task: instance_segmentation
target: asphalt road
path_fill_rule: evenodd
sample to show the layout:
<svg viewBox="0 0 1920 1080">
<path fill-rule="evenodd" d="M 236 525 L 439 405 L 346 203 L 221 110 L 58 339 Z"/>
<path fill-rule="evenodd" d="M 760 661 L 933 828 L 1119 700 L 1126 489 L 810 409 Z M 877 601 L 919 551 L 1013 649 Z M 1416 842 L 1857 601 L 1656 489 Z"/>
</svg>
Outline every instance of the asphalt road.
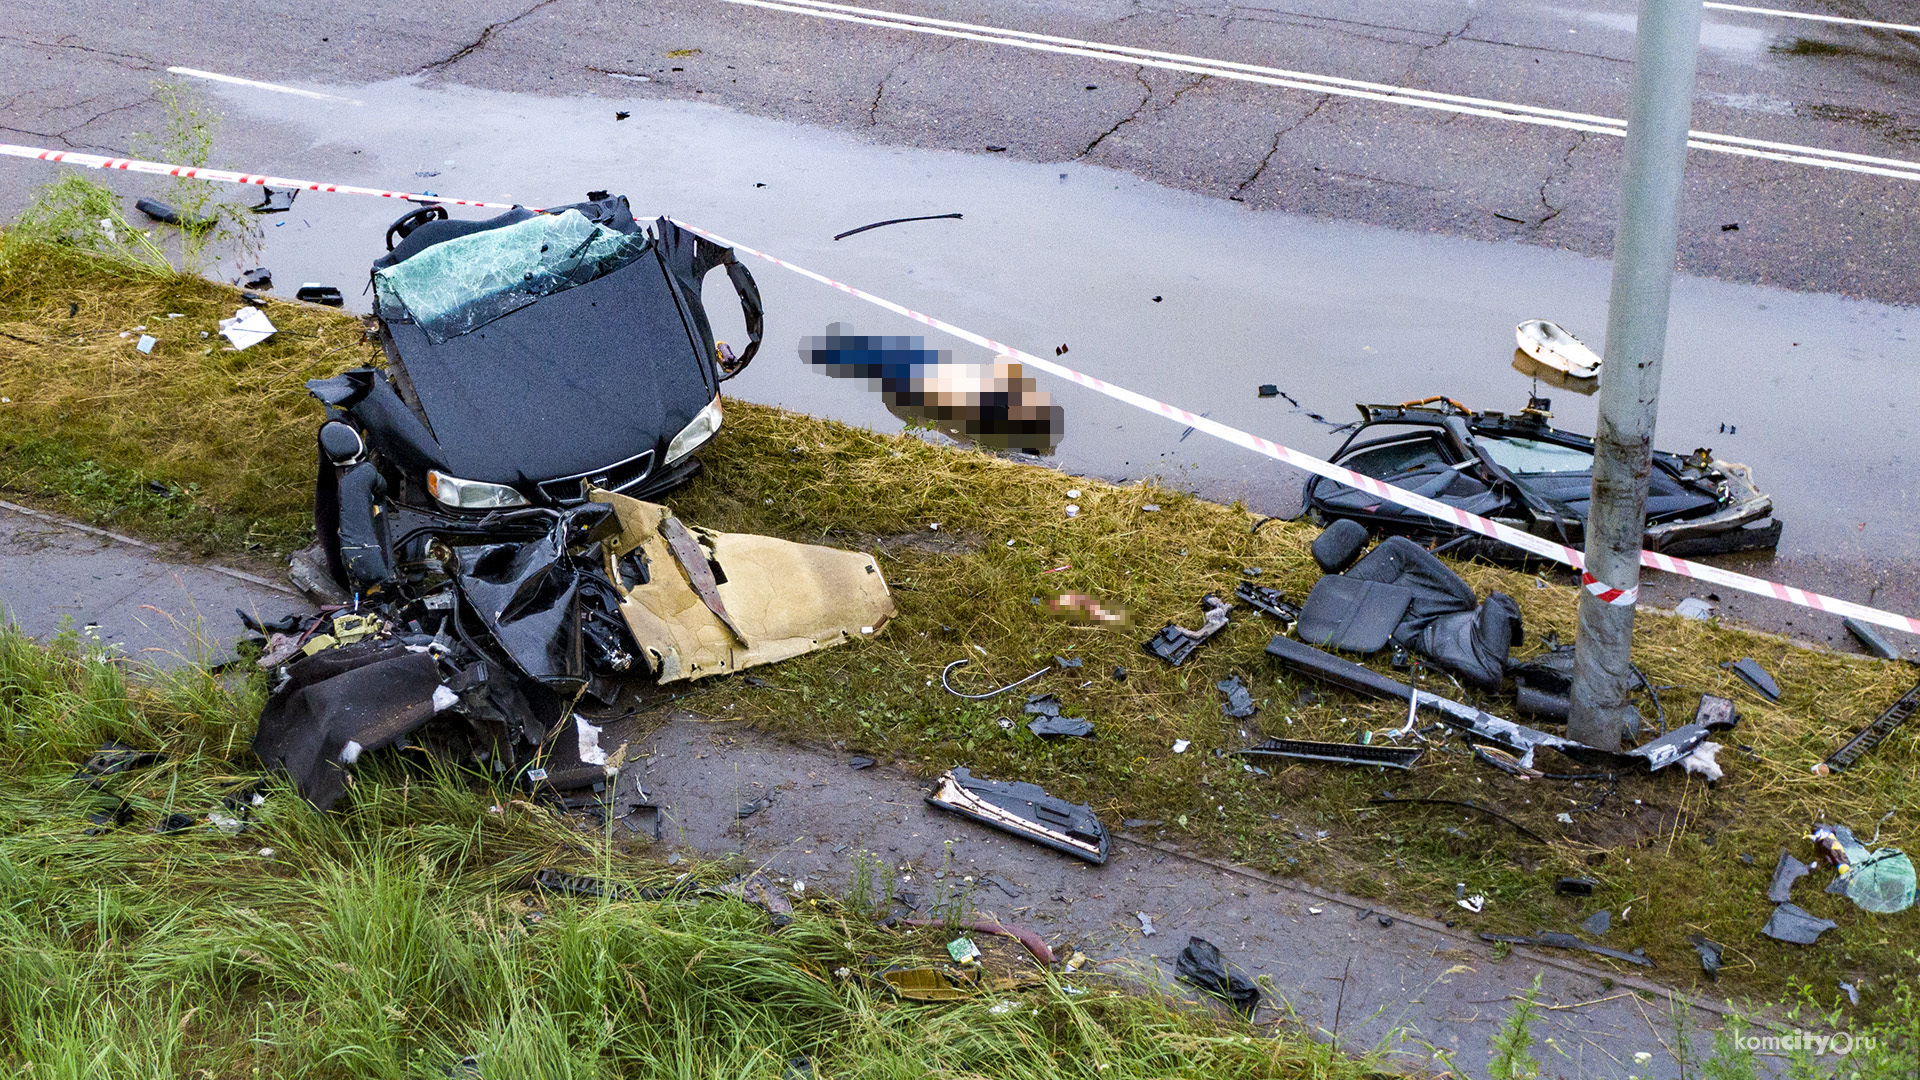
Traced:
<svg viewBox="0 0 1920 1080">
<path fill-rule="evenodd" d="M 134 132 L 158 130 L 149 85 L 172 64 L 279 82 L 362 83 L 401 77 L 536 94 L 604 93 L 711 102 L 762 116 L 849 131 L 876 142 L 1112 166 L 1169 186 L 1272 210 L 1603 254 L 1611 247 L 1620 138 L 1119 62 L 842 22 L 716 0 L 667 0 L 638 7 L 595 0 L 511 0 L 400 8 L 368 3 L 272 4 L 236 11 L 181 1 L 76 5 L 15 0 L 0 40 L 0 128 L 13 140 L 126 153 Z M 1634 6 L 1626 0 L 1578 3 L 1310 0 L 1288 7 L 1097 0 L 1021 3 L 884 1 L 891 9 L 977 24 L 1614 117 L 1625 115 Z M 1706 276 L 1910 304 L 1920 300 L 1920 234 L 1912 229 L 1920 182 L 1695 150 L 1691 156 L 1682 228 L 1682 269 Z M 1709 9 L 1694 113 L 1695 129 L 1892 159 L 1920 160 L 1920 34 Z M 1888 0 L 1779 0 L 1798 9 L 1852 19 L 1920 23 L 1911 5 Z M 18 209 L 27 176 L 9 167 L 0 212 Z"/>
</svg>

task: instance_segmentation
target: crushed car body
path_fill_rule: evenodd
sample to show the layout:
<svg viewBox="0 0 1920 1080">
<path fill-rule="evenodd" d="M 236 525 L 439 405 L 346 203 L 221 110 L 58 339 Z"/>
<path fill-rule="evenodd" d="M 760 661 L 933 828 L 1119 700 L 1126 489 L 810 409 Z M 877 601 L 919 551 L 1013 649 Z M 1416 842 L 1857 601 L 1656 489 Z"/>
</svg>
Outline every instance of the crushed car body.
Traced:
<svg viewBox="0 0 1920 1080">
<path fill-rule="evenodd" d="M 350 595 L 387 581 L 396 565 L 421 555 L 408 541 L 518 507 L 575 507 L 593 487 L 643 497 L 671 489 L 696 474 L 695 451 L 718 431 L 722 418 L 719 384 L 744 368 L 759 346 L 763 315 L 756 285 L 731 252 L 660 218 L 646 226 L 635 221 L 624 198 L 598 199 L 540 212 L 517 209 L 484 221 L 451 221 L 439 206 L 412 210 L 388 230 L 388 252 L 372 265 L 375 312 L 388 367 L 358 369 L 307 384 L 328 411 L 320 433 L 315 522 L 329 575 Z M 737 360 L 716 342 L 700 293 L 705 276 L 724 266 L 738 296 L 751 341 Z"/>
<path fill-rule="evenodd" d="M 1535 398 L 1519 413 L 1475 412 L 1450 399 L 1438 398 L 1393 405 L 1358 405 L 1362 421 L 1331 460 L 1339 466 L 1575 548 L 1582 545 L 1592 483 L 1593 439 L 1549 426 L 1548 401 Z M 1678 556 L 1696 556 L 1776 547 L 1782 525 L 1772 518 L 1772 499 L 1757 489 L 1746 466 L 1714 459 L 1709 450 L 1700 449 L 1685 457 L 1655 450 L 1647 506 L 1645 548 Z M 1375 530 L 1461 539 L 1461 556 L 1473 554 L 1510 558 L 1516 553 L 1497 541 L 1455 532 L 1453 527 L 1360 490 L 1316 476 L 1305 488 L 1305 506 L 1326 520 L 1354 519 Z"/>
</svg>

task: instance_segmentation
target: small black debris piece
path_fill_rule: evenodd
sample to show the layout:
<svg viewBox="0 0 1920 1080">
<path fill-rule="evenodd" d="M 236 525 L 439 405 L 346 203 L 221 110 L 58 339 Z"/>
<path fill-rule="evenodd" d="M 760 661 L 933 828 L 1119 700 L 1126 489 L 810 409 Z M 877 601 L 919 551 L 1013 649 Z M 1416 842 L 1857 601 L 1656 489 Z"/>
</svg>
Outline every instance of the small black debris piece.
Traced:
<svg viewBox="0 0 1920 1080">
<path fill-rule="evenodd" d="M 1768 900 L 1778 904 L 1790 901 L 1792 888 L 1795 883 L 1810 872 L 1810 867 L 1783 849 L 1780 854 L 1767 895 Z"/>
<path fill-rule="evenodd" d="M 178 813 L 166 815 L 157 825 L 155 831 L 162 834 L 172 833 L 187 829 L 194 825 L 197 820 L 195 816 Z"/>
<path fill-rule="evenodd" d="M 1872 722 L 1827 758 L 1824 764 L 1831 771 L 1841 771 L 1852 766 L 1860 758 L 1878 746 L 1920 709 L 1920 683 L 1917 683 Z"/>
<path fill-rule="evenodd" d="M 838 241 L 865 231 L 890 225 L 910 222 L 948 219 L 963 220 L 963 214 L 955 213 L 925 215 L 885 220 L 864 225 L 835 235 L 833 239 Z"/>
<path fill-rule="evenodd" d="M 1259 1002 L 1260 992 L 1250 979 L 1236 971 L 1230 970 L 1215 945 L 1203 938 L 1191 937 L 1176 962 L 1176 977 L 1209 994 L 1226 1001 L 1244 1016 L 1251 1016 Z"/>
<path fill-rule="evenodd" d="M 1248 688 L 1237 674 L 1216 683 L 1216 688 L 1227 695 L 1227 701 L 1222 704 L 1222 712 L 1230 718 L 1243 719 L 1252 716 L 1258 711 Z"/>
<path fill-rule="evenodd" d="M 1408 747 L 1282 739 L 1269 739 L 1257 745 L 1234 752 L 1235 756 L 1269 756 L 1324 763 L 1410 769 L 1424 754 L 1426 748 L 1417 746 Z"/>
<path fill-rule="evenodd" d="M 1754 659 L 1747 657 L 1737 661 L 1728 661 L 1721 664 L 1723 668 L 1731 671 L 1751 688 L 1771 702 L 1779 702 L 1781 693 L 1778 683 Z"/>
<path fill-rule="evenodd" d="M 1711 979 L 1716 979 L 1721 966 L 1721 955 L 1724 948 L 1701 935 L 1696 934 L 1688 936 L 1687 941 L 1694 946 L 1699 953 L 1703 970 Z"/>
<path fill-rule="evenodd" d="M 156 199 L 141 197 L 136 202 L 136 209 L 153 220 L 168 224 L 183 225 L 183 219 L 177 210 L 169 204 Z"/>
<path fill-rule="evenodd" d="M 1396 923 L 1393 917 L 1385 915 L 1378 915 L 1377 920 L 1379 925 L 1384 928 L 1390 928 Z"/>
<path fill-rule="evenodd" d="M 267 621 L 258 619 L 243 609 L 235 609 L 244 627 L 258 636 L 265 637 L 275 633 L 292 634 L 299 632 L 307 618 L 299 613 L 289 614 L 277 620 Z"/>
<path fill-rule="evenodd" d="M 809 1056 L 797 1056 L 788 1060 L 783 1073 L 782 1080 L 813 1080 L 816 1074 L 813 1064 Z M 622 113 L 618 115 L 624 118 L 626 114 Z"/>
<path fill-rule="evenodd" d="M 1325 573 L 1334 574 L 1342 572 L 1357 560 L 1368 540 L 1368 531 L 1364 525 L 1352 519 L 1342 518 L 1331 523 L 1313 542 L 1310 550 L 1316 562 Z"/>
<path fill-rule="evenodd" d="M 1604 936 L 1611 928 L 1612 918 L 1610 909 L 1600 909 L 1590 915 L 1581 922 L 1581 928 L 1594 937 Z"/>
<path fill-rule="evenodd" d="M 1022 890 L 1007 880 L 996 876 L 986 876 L 981 880 L 996 887 L 1012 899 L 1018 899 L 1024 895 Z"/>
<path fill-rule="evenodd" d="M 1598 883 L 1594 878 L 1564 876 L 1555 881 L 1554 892 L 1559 895 L 1582 897 L 1592 896 Z"/>
<path fill-rule="evenodd" d="M 630 117 L 630 112 L 622 111 L 615 111 L 615 117 L 616 121 L 622 121 Z"/>
<path fill-rule="evenodd" d="M 1083 718 L 1067 717 L 1056 715 L 1038 716 L 1026 725 L 1034 735 L 1042 737 L 1094 737 L 1094 727 L 1090 721 Z"/>
<path fill-rule="evenodd" d="M 1123 666 L 1116 665 L 1112 673 L 1112 678 L 1116 681 L 1125 681 L 1128 674 L 1127 669 Z"/>
<path fill-rule="evenodd" d="M 1235 598 L 1263 613 L 1274 617 L 1287 626 L 1296 623 L 1299 617 L 1299 608 L 1287 602 L 1279 590 L 1242 581 L 1235 589 Z"/>
<path fill-rule="evenodd" d="M 262 186 L 262 202 L 249 207 L 255 213 L 266 214 L 286 212 L 290 210 L 298 194 L 298 189 L 284 189 Z"/>
<path fill-rule="evenodd" d="M 338 287 L 309 283 L 301 286 L 296 292 L 296 299 L 300 301 L 335 307 L 344 307 L 344 297 Z"/>
<path fill-rule="evenodd" d="M 1538 947 L 1560 948 L 1584 951 L 1644 967 L 1653 967 L 1652 961 L 1638 952 L 1628 952 L 1591 944 L 1583 941 L 1573 935 L 1559 932 L 1547 931 L 1530 937 L 1526 936 L 1499 935 L 1483 932 L 1479 935 L 1483 940 Z"/>
<path fill-rule="evenodd" d="M 742 804 L 738 808 L 736 812 L 736 820 L 745 819 L 771 807 L 774 802 L 774 797 L 770 794 L 762 798 Z"/>
<path fill-rule="evenodd" d="M 1056 655 L 1054 658 L 1054 662 L 1057 667 L 1061 669 L 1078 669 L 1082 667 L 1083 663 L 1082 659 L 1077 657 L 1069 658 Z"/>
<path fill-rule="evenodd" d="M 1072 804 L 1048 794 L 1037 785 L 1021 782 L 1002 782 L 974 778 L 968 769 L 960 765 L 939 777 L 924 799 L 933 806 L 1099 865 L 1107 860 L 1110 843 L 1108 833 L 1090 806 Z"/>
<path fill-rule="evenodd" d="M 546 867 L 536 872 L 532 879 L 532 886 L 537 890 L 559 894 L 597 898 L 604 897 L 623 900 L 632 898 L 632 891 L 624 887 L 607 883 L 595 878 L 569 874 Z"/>
<path fill-rule="evenodd" d="M 1724 232 L 1739 231 L 1740 227 L 1739 223 L 1728 223 L 1720 226 L 1720 230 Z"/>
<path fill-rule="evenodd" d="M 1258 388 L 1258 396 L 1261 398 L 1269 398 L 1279 396 L 1279 388 L 1274 384 L 1261 384 Z"/>
<path fill-rule="evenodd" d="M 1843 626 L 1870 652 L 1882 659 L 1889 660 L 1898 660 L 1902 658 L 1902 653 L 1871 625 L 1854 618 L 1843 618 Z"/>
<path fill-rule="evenodd" d="M 1029 715 L 1048 717 L 1056 717 L 1060 715 L 1062 704 L 1054 694 L 1036 694 L 1028 695 L 1024 708 L 1024 712 Z"/>
<path fill-rule="evenodd" d="M 113 829 L 123 827 L 130 823 L 134 815 L 131 805 L 124 800 L 116 800 L 113 804 L 88 815 L 87 819 L 92 827 L 84 830 L 84 835 L 89 836 L 99 835 Z"/>
<path fill-rule="evenodd" d="M 866 756 L 854 756 L 847 762 L 850 768 L 857 771 L 867 769 L 873 767 L 876 763 L 876 759 Z"/>
<path fill-rule="evenodd" d="M 1764 935 L 1784 942 L 1803 945 L 1813 945 L 1823 933 L 1837 927 L 1837 923 L 1814 916 L 1797 905 L 1787 902 L 1778 905 L 1761 931 Z"/>
<path fill-rule="evenodd" d="M 166 756 L 160 752 L 142 751 L 116 741 L 109 741 L 86 760 L 74 774 L 73 779 L 92 779 L 96 787 L 100 778 L 154 765 L 166 760 Z"/>
<path fill-rule="evenodd" d="M 271 290 L 273 286 L 271 271 L 263 267 L 257 267 L 242 272 L 241 283 L 246 289 L 256 289 Z"/>
<path fill-rule="evenodd" d="M 1712 732 L 1729 729 L 1735 726 L 1739 719 L 1730 700 L 1711 695 L 1703 695 L 1694 721 L 1675 728 L 1658 738 L 1624 754 L 1624 758 L 1641 762 L 1649 773 L 1659 771 L 1686 756 Z"/>
<path fill-rule="evenodd" d="M 1231 605 L 1210 594 L 1203 598 L 1204 620 L 1199 630 L 1189 630 L 1170 623 L 1152 638 L 1142 644 L 1143 651 L 1155 656 L 1174 666 L 1182 665 L 1198 646 L 1227 626 Z"/>
</svg>

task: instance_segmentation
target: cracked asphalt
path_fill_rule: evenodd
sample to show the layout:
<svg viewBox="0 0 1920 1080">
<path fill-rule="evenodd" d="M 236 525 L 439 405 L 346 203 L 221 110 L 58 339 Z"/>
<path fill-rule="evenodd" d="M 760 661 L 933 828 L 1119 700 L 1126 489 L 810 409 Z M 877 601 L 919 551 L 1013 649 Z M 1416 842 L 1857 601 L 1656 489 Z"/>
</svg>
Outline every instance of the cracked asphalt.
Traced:
<svg viewBox="0 0 1920 1080">
<path fill-rule="evenodd" d="M 0 132 L 57 147 L 128 153 L 135 133 L 158 129 L 150 84 L 172 64 L 279 82 L 358 83 L 405 77 L 511 92 L 703 101 L 770 118 L 843 130 L 877 143 L 1105 165 L 1175 188 L 1268 210 L 1606 255 L 1610 248 L 1622 143 L 1615 138 L 857 24 L 711 0 L 668 0 L 638 8 L 595 0 L 485 1 L 398 11 L 360 1 L 308 4 L 292 17 L 245 18 L 182 0 L 76 6 L 19 0 L 0 43 Z M 1144 0 L 1074 0 L 1044 5 L 886 0 L 879 7 L 966 22 L 1612 116 L 1625 115 L 1633 14 L 1631 0 L 1602 0 L 1577 8 L 1523 0 L 1442 0 L 1385 7 L 1356 0 L 1313 0 L 1288 7 Z M 1920 232 L 1913 229 L 1920 183 L 1698 151 L 1691 156 L 1683 214 L 1681 268 L 1702 276 L 1907 304 L 1920 303 Z M 1717 132 L 1907 160 L 1920 159 L 1920 35 L 1713 11 L 1707 12 L 1694 126 Z M 1897 0 L 1802 0 L 1802 10 L 1899 22 L 1912 12 Z M 0 213 L 15 212 L 40 174 L 7 164 Z"/>
</svg>

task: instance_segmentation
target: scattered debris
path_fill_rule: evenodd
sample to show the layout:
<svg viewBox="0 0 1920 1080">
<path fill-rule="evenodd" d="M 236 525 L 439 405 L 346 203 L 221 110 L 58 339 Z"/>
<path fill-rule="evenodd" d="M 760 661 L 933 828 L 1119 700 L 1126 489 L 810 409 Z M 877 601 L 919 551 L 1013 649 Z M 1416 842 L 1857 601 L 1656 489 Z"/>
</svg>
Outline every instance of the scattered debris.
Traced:
<svg viewBox="0 0 1920 1080">
<path fill-rule="evenodd" d="M 1767 936 L 1783 942 L 1804 945 L 1813 945 L 1824 932 L 1836 928 L 1838 924 L 1830 920 L 1815 917 L 1795 904 L 1789 902 L 1778 905 L 1760 932 Z"/>
<path fill-rule="evenodd" d="M 1109 848 L 1109 834 L 1089 805 L 1073 805 L 1050 795 L 1037 785 L 1021 782 L 1004 782 L 975 779 L 965 767 L 955 767 L 939 777 L 925 799 L 931 805 L 1097 864 L 1105 863 Z"/>
<path fill-rule="evenodd" d="M 1228 697 L 1221 707 L 1223 714 L 1230 718 L 1243 719 L 1255 715 L 1257 710 L 1249 690 L 1238 674 L 1216 683 L 1216 688 Z"/>
<path fill-rule="evenodd" d="M 1560 948 L 1584 951 L 1644 967 L 1653 967 L 1652 961 L 1639 952 L 1626 952 L 1588 943 L 1570 934 L 1550 931 L 1545 931 L 1532 936 L 1499 935 L 1483 932 L 1479 935 L 1483 940 L 1536 947 Z"/>
<path fill-rule="evenodd" d="M 1142 649 L 1174 666 L 1182 665 L 1198 646 L 1212 637 L 1228 624 L 1231 605 L 1210 594 L 1202 599 L 1205 618 L 1199 630 L 1187 630 L 1171 622 L 1152 638 L 1142 644 Z"/>
<path fill-rule="evenodd" d="M 974 963 L 982 954 L 978 947 L 969 939 L 963 936 L 948 943 L 947 948 L 948 953 L 955 963 L 964 965 Z"/>
<path fill-rule="evenodd" d="M 211 220 L 186 216 L 169 204 L 153 198 L 143 197 L 136 199 L 135 208 L 153 220 L 190 230 L 201 230 L 209 227 L 213 224 Z"/>
<path fill-rule="evenodd" d="M 963 220 L 963 214 L 955 213 L 917 216 L 883 220 L 849 230 L 833 236 L 835 242 L 865 231 L 895 224 L 920 221 L 953 219 L 954 220 Z"/>
<path fill-rule="evenodd" d="M 1065 717 L 1054 714 L 1038 716 L 1027 725 L 1029 731 L 1036 736 L 1045 737 L 1094 737 L 1094 725 L 1085 718 Z"/>
<path fill-rule="evenodd" d="M 1541 364 L 1577 379 L 1590 380 L 1597 379 L 1603 359 L 1573 335 L 1556 324 L 1545 320 L 1534 319 L 1521 322 L 1516 328 L 1516 343 L 1520 351 Z"/>
<path fill-rule="evenodd" d="M 1477 894 L 1462 898 L 1456 901 L 1457 906 L 1472 913 L 1478 914 L 1482 912 L 1486 903 L 1486 898 L 1482 895 Z"/>
<path fill-rule="evenodd" d="M 1791 898 L 1791 891 L 1794 884 L 1810 872 L 1810 867 L 1782 849 L 1767 894 L 1769 900 L 1776 903 L 1788 902 Z"/>
<path fill-rule="evenodd" d="M 1695 947 L 1699 954 L 1703 971 L 1712 979 L 1716 979 L 1721 967 L 1722 946 L 1713 942 L 1701 935 L 1696 934 L 1688 936 L 1687 941 Z"/>
<path fill-rule="evenodd" d="M 254 213 L 266 214 L 289 212 L 299 192 L 299 189 L 286 189 L 261 186 L 261 202 L 250 207 Z"/>
<path fill-rule="evenodd" d="M 341 308 L 344 304 L 343 295 L 337 287 L 308 282 L 302 285 L 296 292 L 296 299 L 300 301 Z"/>
<path fill-rule="evenodd" d="M 1261 384 L 1258 388 L 1257 393 L 1260 398 L 1269 398 L 1279 396 L 1280 392 L 1276 384 Z"/>
<path fill-rule="evenodd" d="M 1425 754 L 1425 748 L 1420 746 L 1400 747 L 1283 739 L 1269 739 L 1254 746 L 1232 752 L 1236 755 L 1270 756 L 1325 763 L 1367 766 L 1379 766 L 1408 770 Z"/>
<path fill-rule="evenodd" d="M 1775 680 L 1751 656 L 1740 660 L 1722 662 L 1721 667 L 1731 671 L 1752 689 L 1772 703 L 1780 700 L 1781 692 Z"/>
<path fill-rule="evenodd" d="M 155 832 L 162 834 L 175 833 L 189 828 L 194 825 L 197 819 L 191 815 L 176 813 L 172 813 L 165 816 L 156 824 Z"/>
<path fill-rule="evenodd" d="M 1845 895 L 1863 910 L 1877 914 L 1893 914 L 1912 907 L 1916 894 L 1916 874 L 1911 859 L 1899 849 L 1889 848 L 1871 851 L 1857 840 L 1845 825 L 1816 825 L 1810 838 L 1824 858 L 1837 869 L 1837 876 L 1825 891 Z"/>
<path fill-rule="evenodd" d="M 1606 908 L 1594 912 L 1581 922 L 1581 926 L 1589 935 L 1597 937 L 1604 936 L 1612 927 L 1612 912 Z"/>
<path fill-rule="evenodd" d="M 1860 1003 L 1858 987 L 1851 983 L 1841 980 L 1838 984 L 1839 989 L 1846 994 L 1851 1004 L 1856 1006 Z"/>
<path fill-rule="evenodd" d="M 276 328 L 264 312 L 257 307 L 243 307 L 231 318 L 219 320 L 220 335 L 229 340 L 236 350 L 243 350 L 265 340 L 276 332 Z"/>
<path fill-rule="evenodd" d="M 1176 754 L 1181 754 L 1185 753 L 1191 744 L 1190 740 L 1182 739 L 1176 739 L 1172 745 L 1172 752 Z"/>
<path fill-rule="evenodd" d="M 1592 896 L 1598 883 L 1594 878 L 1563 876 L 1556 880 L 1554 890 L 1557 895 L 1584 897 Z"/>
<path fill-rule="evenodd" d="M 1709 620 L 1714 616 L 1714 606 L 1703 600 L 1692 596 L 1679 601 L 1674 610 L 1676 614 L 1682 617 L 1703 621 Z"/>
<path fill-rule="evenodd" d="M 89 780 L 88 787 L 98 788 L 106 777 L 161 763 L 166 760 L 166 755 L 159 752 L 140 750 L 117 741 L 107 741 L 84 762 L 73 775 L 73 779 Z"/>
<path fill-rule="evenodd" d="M 1250 582 L 1241 582 L 1235 589 L 1235 598 L 1261 612 L 1277 619 L 1285 626 L 1293 626 L 1299 619 L 1299 608 L 1287 602 L 1283 593 L 1273 588 L 1255 585 Z"/>
<path fill-rule="evenodd" d="M 1251 1016 L 1259 1004 L 1260 992 L 1250 979 L 1228 967 L 1217 947 L 1203 938 L 1191 937 L 1178 958 L 1175 970 L 1178 978 L 1226 1002 L 1243 1015 Z"/>
<path fill-rule="evenodd" d="M 1140 926 L 1141 932 L 1143 937 L 1152 937 L 1156 932 L 1151 918 L 1146 912 L 1137 912 L 1135 916 Z"/>
<path fill-rule="evenodd" d="M 737 808 L 735 816 L 736 820 L 743 820 L 771 807 L 776 799 L 770 794 L 759 799 L 742 804 Z"/>
<path fill-rule="evenodd" d="M 1855 618 L 1849 617 L 1843 619 L 1843 626 L 1871 653 L 1884 660 L 1900 660 L 1903 654 L 1896 648 L 1873 626 Z"/>
<path fill-rule="evenodd" d="M 1852 766 L 1863 756 L 1878 746 L 1920 709 L 1920 683 L 1915 684 L 1879 716 L 1814 769 L 1818 773 L 1842 771 Z"/>
<path fill-rule="evenodd" d="M 850 768 L 857 771 L 867 769 L 872 767 L 877 763 L 874 758 L 863 756 L 856 756 L 849 759 L 848 764 Z"/>
</svg>

